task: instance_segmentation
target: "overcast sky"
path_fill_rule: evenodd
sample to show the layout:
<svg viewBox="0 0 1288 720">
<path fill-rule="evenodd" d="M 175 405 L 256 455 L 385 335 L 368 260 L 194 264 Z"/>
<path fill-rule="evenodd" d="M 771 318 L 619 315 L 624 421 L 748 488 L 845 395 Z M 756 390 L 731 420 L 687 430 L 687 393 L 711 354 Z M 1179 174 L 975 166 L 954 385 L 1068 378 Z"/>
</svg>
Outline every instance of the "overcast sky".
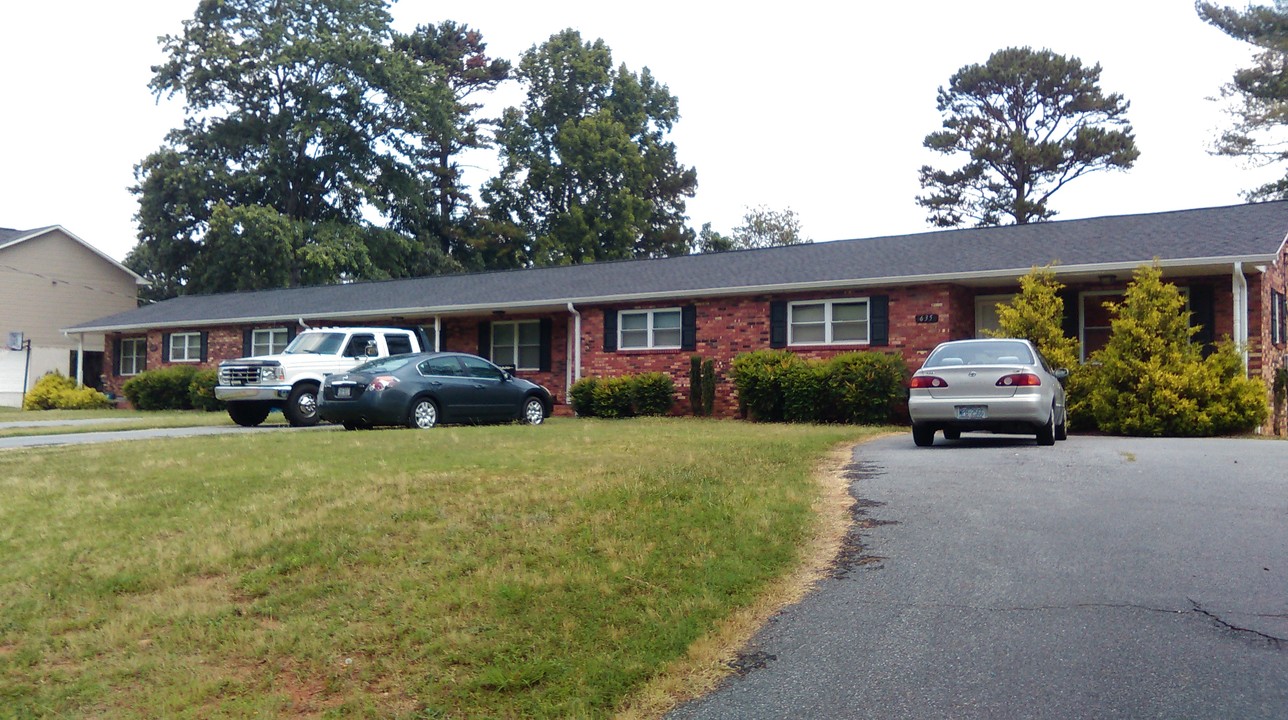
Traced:
<svg viewBox="0 0 1288 720">
<path fill-rule="evenodd" d="M 918 166 L 948 163 L 920 147 L 924 135 L 940 128 L 935 93 L 955 71 L 1009 45 L 1044 48 L 1102 65 L 1102 89 L 1126 96 L 1141 155 L 1133 170 L 1084 176 L 1053 197 L 1057 220 L 1241 203 L 1240 193 L 1283 173 L 1250 168 L 1206 152 L 1226 117 L 1211 99 L 1252 51 L 1199 20 L 1190 0 L 998 0 L 842 3 L 807 0 L 769 5 L 660 1 L 637 3 L 490 0 L 470 3 L 403 0 L 391 8 L 398 30 L 451 19 L 480 29 L 493 55 L 511 59 L 563 28 L 576 28 L 587 41 L 602 37 L 618 62 L 637 72 L 645 66 L 678 97 L 682 117 L 672 135 L 682 162 L 697 167 L 699 190 L 687 208 L 695 230 L 707 221 L 724 233 L 739 224 L 746 206 L 790 207 L 800 215 L 806 235 L 817 241 L 919 232 L 930 228 L 916 203 Z M 155 99 L 148 90 L 150 66 L 163 60 L 156 37 L 178 32 L 197 4 L 192 0 L 44 0 L 0 5 L 0 227 L 24 229 L 59 224 L 119 260 L 137 243 L 132 169 L 183 119 L 181 103 Z M 479 167 L 472 181 L 485 180 L 493 168 Z"/>
</svg>

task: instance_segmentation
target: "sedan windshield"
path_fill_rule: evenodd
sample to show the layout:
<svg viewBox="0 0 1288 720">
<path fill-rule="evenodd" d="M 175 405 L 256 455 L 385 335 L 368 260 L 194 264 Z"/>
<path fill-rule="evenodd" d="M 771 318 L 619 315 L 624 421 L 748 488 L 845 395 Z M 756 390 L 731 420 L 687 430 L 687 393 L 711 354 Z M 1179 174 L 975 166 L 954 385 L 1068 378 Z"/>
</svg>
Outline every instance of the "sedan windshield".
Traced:
<svg viewBox="0 0 1288 720">
<path fill-rule="evenodd" d="M 1031 365 L 1036 364 L 1032 353 L 1025 343 L 1012 340 L 985 341 L 945 344 L 936 349 L 923 366 L 927 368 L 968 365 L 989 365 L 1010 364 Z"/>
<path fill-rule="evenodd" d="M 318 354 L 329 355 L 337 353 L 346 336 L 346 333 L 308 333 L 297 336 L 285 350 L 285 354 Z"/>
</svg>

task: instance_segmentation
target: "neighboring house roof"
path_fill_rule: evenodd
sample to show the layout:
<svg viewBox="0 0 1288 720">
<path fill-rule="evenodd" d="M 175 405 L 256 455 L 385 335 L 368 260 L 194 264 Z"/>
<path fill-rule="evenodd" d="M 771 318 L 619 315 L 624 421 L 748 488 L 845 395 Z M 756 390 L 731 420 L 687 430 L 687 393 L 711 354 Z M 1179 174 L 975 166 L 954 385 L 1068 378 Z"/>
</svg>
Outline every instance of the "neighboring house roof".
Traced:
<svg viewBox="0 0 1288 720">
<path fill-rule="evenodd" d="M 1164 267 L 1208 271 L 1237 262 L 1273 262 L 1288 231 L 1288 201 L 989 228 L 951 230 L 755 250 L 665 258 L 202 296 L 184 296 L 82 324 L 66 331 L 109 331 L 317 318 L 344 319 L 562 307 L 566 305 L 652 299 L 685 298 L 848 287 L 855 288 L 933 282 L 1010 283 L 1036 266 L 1056 262 L 1063 277 L 1130 270 L 1157 257 Z"/>
<path fill-rule="evenodd" d="M 53 225 L 34 229 L 23 230 L 0 228 L 0 250 L 39 238 L 51 232 L 58 231 L 85 247 L 116 268 L 132 277 L 137 285 L 149 285 L 148 281 L 92 245 L 60 225 Z"/>
</svg>

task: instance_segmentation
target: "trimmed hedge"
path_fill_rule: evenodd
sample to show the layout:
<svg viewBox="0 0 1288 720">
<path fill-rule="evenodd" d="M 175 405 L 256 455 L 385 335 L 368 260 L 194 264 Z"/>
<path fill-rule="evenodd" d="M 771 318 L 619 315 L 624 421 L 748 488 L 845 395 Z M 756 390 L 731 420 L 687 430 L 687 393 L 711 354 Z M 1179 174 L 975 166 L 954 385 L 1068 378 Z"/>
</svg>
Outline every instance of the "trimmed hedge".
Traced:
<svg viewBox="0 0 1288 720">
<path fill-rule="evenodd" d="M 737 356 L 732 363 L 731 373 L 743 415 L 757 421 L 813 422 L 871 424 L 897 422 L 906 398 L 907 366 L 900 355 L 875 352 L 855 352 L 838 355 L 829 360 L 806 360 L 788 351 L 776 350 L 760 350 Z"/>
<path fill-rule="evenodd" d="M 56 370 L 42 376 L 24 397 L 23 410 L 74 409 L 97 409 L 111 407 L 111 400 L 104 394 L 87 386 L 78 386 L 72 378 L 63 375 Z"/>
<path fill-rule="evenodd" d="M 200 370 L 195 373 L 189 385 L 189 401 L 192 409 L 207 411 L 223 411 L 227 405 L 215 397 L 214 389 L 218 381 L 218 371 L 212 368 Z"/>
<path fill-rule="evenodd" d="M 213 389 L 217 381 L 217 370 L 203 369 L 186 365 L 175 365 L 169 367 L 141 372 L 124 383 L 122 391 L 135 409 L 144 411 L 197 409 L 211 411 L 223 409 L 224 403 L 215 399 Z"/>
<path fill-rule="evenodd" d="M 580 380 L 570 388 L 570 396 L 573 408 L 577 415 L 584 417 L 621 418 L 645 415 L 666 415 L 671 411 L 675 398 L 674 382 L 668 374 L 658 372 L 607 378 L 586 377 Z"/>
</svg>

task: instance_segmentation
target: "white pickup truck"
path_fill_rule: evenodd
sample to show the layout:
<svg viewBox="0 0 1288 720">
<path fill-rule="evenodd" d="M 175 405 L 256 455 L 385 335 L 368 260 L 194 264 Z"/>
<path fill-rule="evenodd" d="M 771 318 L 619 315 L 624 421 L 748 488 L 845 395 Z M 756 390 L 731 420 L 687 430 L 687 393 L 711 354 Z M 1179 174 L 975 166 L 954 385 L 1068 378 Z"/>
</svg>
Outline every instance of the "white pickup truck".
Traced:
<svg viewBox="0 0 1288 720">
<path fill-rule="evenodd" d="M 310 328 L 302 332 L 279 354 L 243 358 L 221 362 L 215 393 L 216 398 L 225 401 L 229 415 L 240 426 L 256 426 L 262 423 L 273 409 L 281 409 L 291 426 L 310 426 L 318 423 L 317 394 L 324 376 L 346 370 L 368 360 L 398 354 L 425 351 L 427 343 L 422 333 L 411 329 L 372 327 Z"/>
</svg>

